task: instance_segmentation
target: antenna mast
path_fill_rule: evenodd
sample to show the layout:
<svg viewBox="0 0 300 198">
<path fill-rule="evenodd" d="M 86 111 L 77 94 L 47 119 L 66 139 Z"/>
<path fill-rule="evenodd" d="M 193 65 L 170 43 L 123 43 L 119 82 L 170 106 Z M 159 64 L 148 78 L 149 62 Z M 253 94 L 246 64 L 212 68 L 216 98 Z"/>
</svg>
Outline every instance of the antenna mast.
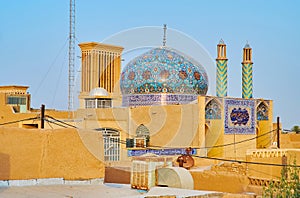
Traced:
<svg viewBox="0 0 300 198">
<path fill-rule="evenodd" d="M 168 25 L 164 24 L 164 29 L 163 27 L 164 32 L 163 37 L 163 45 L 165 48 L 166 44 L 166 34 L 167 26 Z"/>
<path fill-rule="evenodd" d="M 71 116 L 71 111 L 73 111 L 73 101 L 74 83 L 74 78 L 75 52 L 75 0 L 70 0 L 70 7 L 69 26 L 69 78 L 68 99 L 68 103 L 69 119 Z"/>
</svg>

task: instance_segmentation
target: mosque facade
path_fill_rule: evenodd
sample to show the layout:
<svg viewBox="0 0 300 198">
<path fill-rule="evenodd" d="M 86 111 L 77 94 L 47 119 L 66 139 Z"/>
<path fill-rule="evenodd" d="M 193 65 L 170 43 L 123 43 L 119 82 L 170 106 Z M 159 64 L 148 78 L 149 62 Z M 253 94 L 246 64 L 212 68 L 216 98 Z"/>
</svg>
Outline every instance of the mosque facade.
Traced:
<svg viewBox="0 0 300 198">
<path fill-rule="evenodd" d="M 235 159 L 244 159 L 247 149 L 267 148 L 276 142 L 275 127 L 273 123 L 273 101 L 271 100 L 253 98 L 252 76 L 252 49 L 247 43 L 243 50 L 242 65 L 242 98 L 235 98 L 227 95 L 227 64 L 226 45 L 222 39 L 217 46 L 216 69 L 216 96 L 206 95 L 209 87 L 208 74 L 205 67 L 187 55 L 175 49 L 165 46 L 154 48 L 134 58 L 122 69 L 121 64 L 123 47 L 94 42 L 79 43 L 82 55 L 81 89 L 79 96 L 79 108 L 73 112 L 70 120 L 70 112 L 47 110 L 47 115 L 59 120 L 52 120 L 52 123 L 64 121 L 79 128 L 98 132 L 103 134 L 104 156 L 105 161 L 127 161 L 130 157 L 150 153 L 161 155 L 173 155 L 184 154 L 187 147 L 191 147 L 194 155 L 214 157 L 223 157 Z M 0 90 L 1 106 L 1 123 L 6 123 L 10 126 L 25 128 L 41 128 L 41 124 L 38 120 L 40 115 L 39 110 L 30 109 L 31 95 L 27 92 L 28 86 L 1 86 Z M 45 128 L 62 128 L 58 125 L 46 125 Z M 17 123 L 11 121 L 17 119 L 22 121 Z"/>
<path fill-rule="evenodd" d="M 222 39 L 217 46 L 216 65 L 216 96 L 207 95 L 210 83 L 205 67 L 191 57 L 177 50 L 164 45 L 160 47 L 156 47 L 134 58 L 122 68 L 121 66 L 123 47 L 94 42 L 88 42 L 79 44 L 81 51 L 81 87 L 79 95 L 79 108 L 73 112 L 70 120 L 70 112 L 47 110 L 47 115 L 57 119 L 50 122 L 57 125 L 46 125 L 45 128 L 61 128 L 62 120 L 78 128 L 90 130 L 102 133 L 104 142 L 104 160 L 109 161 L 127 161 L 130 157 L 150 153 L 161 155 L 173 155 L 184 154 L 186 148 L 192 147 L 192 154 L 201 156 L 218 157 L 237 159 L 245 159 L 247 149 L 268 148 L 276 143 L 276 133 L 273 121 L 273 101 L 261 98 L 257 99 L 253 98 L 252 49 L 248 42 L 243 49 L 243 53 L 241 70 L 242 74 L 242 86 L 241 99 L 228 96 L 227 78 L 228 61 L 226 50 L 226 45 Z M 0 86 L 1 112 L 1 123 L 6 123 L 10 126 L 25 128 L 41 128 L 41 124 L 37 121 L 40 115 L 39 110 L 30 109 L 31 95 L 27 92 L 28 86 Z M 17 119 L 22 120 L 17 123 L 11 121 Z"/>
<path fill-rule="evenodd" d="M 193 156 L 195 167 L 215 165 L 224 160 L 242 160 L 248 163 L 246 172 L 242 171 L 242 176 L 247 178 L 247 184 L 243 184 L 243 189 L 254 190 L 258 187 L 267 186 L 268 182 L 280 177 L 280 168 L 273 166 L 262 166 L 258 163 L 283 164 L 286 157 L 299 157 L 299 134 L 281 134 L 279 123 L 273 123 L 273 100 L 253 97 L 253 72 L 252 49 L 248 43 L 244 46 L 241 66 L 242 80 L 241 98 L 228 96 L 228 60 L 225 41 L 221 40 L 217 45 L 216 64 L 216 95 L 208 95 L 211 82 L 205 66 L 188 55 L 167 46 L 156 47 L 134 58 L 121 69 L 123 47 L 94 42 L 80 43 L 81 55 L 81 87 L 79 95 L 79 108 L 72 112 L 47 109 L 43 118 L 41 110 L 31 108 L 31 96 L 28 92 L 28 86 L 12 85 L 0 86 L 0 140 L 2 146 L 0 150 L 0 173 L 2 182 L 10 180 L 48 178 L 61 178 L 65 180 L 103 178 L 106 173 L 105 167 L 117 167 L 132 161 L 133 157 L 151 153 L 165 157 L 170 156 L 175 164 L 178 155 L 185 154 L 187 147 Z M 224 191 L 235 188 L 240 193 L 239 186 L 231 185 L 234 181 L 241 182 L 240 175 L 236 176 L 237 166 L 232 164 L 226 168 L 223 176 L 217 175 L 214 168 L 212 175 L 198 171 L 192 172 L 197 190 L 198 186 L 208 186 L 210 190 Z M 210 158 L 206 162 L 196 156 Z M 215 167 L 224 168 L 221 163 Z M 221 188 L 215 183 L 222 183 Z M 41 121 L 48 121 L 45 125 Z"/>
<path fill-rule="evenodd" d="M 227 64 L 226 45 L 222 39 L 217 46 L 216 71 L 216 96 L 207 95 L 209 84 L 205 67 L 190 57 L 175 49 L 164 46 L 154 48 L 134 58 L 121 70 L 121 61 L 122 47 L 93 42 L 79 44 L 82 52 L 82 84 L 80 96 L 80 108 L 76 111 L 76 116 L 83 119 L 81 125 L 102 132 L 107 141 L 104 150 L 107 161 L 125 160 L 129 157 L 149 153 L 173 155 L 184 153 L 186 147 L 191 147 L 193 154 L 204 156 L 243 159 L 247 149 L 268 148 L 276 141 L 276 134 L 273 130 L 273 101 L 271 100 L 253 98 L 252 74 L 252 49 L 248 43 L 243 49 L 242 66 L 242 98 L 235 98 L 227 95 Z"/>
</svg>

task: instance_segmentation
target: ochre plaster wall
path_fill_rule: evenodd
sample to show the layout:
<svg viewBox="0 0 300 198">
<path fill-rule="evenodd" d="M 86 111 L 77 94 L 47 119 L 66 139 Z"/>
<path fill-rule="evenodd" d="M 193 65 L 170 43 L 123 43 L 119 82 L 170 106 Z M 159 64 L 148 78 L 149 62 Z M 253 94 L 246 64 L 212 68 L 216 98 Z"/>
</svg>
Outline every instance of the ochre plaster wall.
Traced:
<svg viewBox="0 0 300 198">
<path fill-rule="evenodd" d="M 227 146 L 223 149 L 225 150 L 224 153 L 223 157 L 229 159 L 245 160 L 246 159 L 245 156 L 248 149 L 255 149 L 256 147 L 256 138 L 255 140 L 256 135 L 244 135 L 238 134 L 240 135 L 224 135 L 224 144 L 228 145 L 229 144 L 233 144 L 228 146 Z M 234 142 L 238 143 L 234 146 Z"/>
<path fill-rule="evenodd" d="M 299 149 L 300 147 L 300 134 L 294 133 L 290 133 L 286 134 L 280 134 L 280 148 L 295 148 Z"/>
<path fill-rule="evenodd" d="M 197 138 L 199 147 L 201 148 L 205 147 L 206 142 L 205 137 L 206 139 L 206 131 L 205 108 L 205 100 L 206 102 L 205 96 L 199 96 L 198 99 L 198 114 L 197 119 L 199 119 L 198 128 L 198 137 L 195 138 Z M 199 149 L 198 155 L 205 156 L 207 155 L 207 149 Z"/>
<path fill-rule="evenodd" d="M 211 147 L 217 145 L 223 145 L 224 141 L 224 134 L 223 120 L 209 120 L 208 124 L 206 125 L 209 127 L 207 127 L 205 139 L 206 147 Z M 219 147 L 215 148 L 209 148 L 208 150 L 208 154 L 206 154 L 210 157 L 218 157 L 223 156 L 224 152 L 224 147 Z"/>
<path fill-rule="evenodd" d="M 300 165 L 300 150 L 294 149 L 258 149 L 254 150 L 248 150 L 247 153 L 247 162 L 256 162 L 260 163 L 277 164 L 282 164 L 283 162 L 282 156 L 286 156 L 287 158 L 286 160 L 287 164 L 293 164 L 293 163 L 296 158 L 297 162 L 297 165 Z M 248 164 L 248 170 L 247 175 L 251 178 L 264 179 L 266 180 L 277 179 L 281 177 L 281 173 L 282 167 L 278 166 L 262 165 L 252 164 Z"/>
<path fill-rule="evenodd" d="M 10 127 L 8 128 L 0 127 L 0 180 L 32 179 L 43 178 L 63 178 L 69 180 L 99 178 L 104 177 L 104 171 L 103 154 L 102 137 L 100 133 L 84 131 L 78 131 L 74 129 L 47 130 L 31 129 L 23 129 Z"/>
<path fill-rule="evenodd" d="M 249 183 L 248 177 L 244 175 L 233 173 L 226 171 L 206 170 L 204 171 L 190 171 L 191 174 L 194 180 L 194 189 L 197 190 L 207 190 L 224 192 L 235 193 L 244 193 Z"/>
<path fill-rule="evenodd" d="M 39 114 L 35 113 L 14 113 L 12 108 L 11 106 L 5 105 L 5 96 L 4 94 L 0 94 L 0 124 L 19 120 L 36 117 Z M 6 125 L 6 126 L 11 127 L 21 127 L 22 125 L 22 123 L 20 121 L 19 123 L 15 123 Z M 32 124 L 32 121 L 31 122 Z"/>
<path fill-rule="evenodd" d="M 224 134 L 224 119 L 225 115 L 224 108 L 221 108 L 221 112 L 222 114 L 221 119 L 210 119 L 206 120 L 205 137 L 205 143 L 206 147 L 221 145 L 226 145 L 221 147 L 209 148 L 207 150 L 207 155 L 210 157 L 221 157 L 225 158 L 245 160 L 246 151 L 249 149 L 256 149 L 257 147 L 262 148 L 268 148 L 272 143 L 275 138 L 276 132 L 268 134 L 256 139 L 256 135 L 261 135 L 269 132 L 273 130 L 273 101 L 268 100 L 268 120 L 261 121 L 257 121 L 256 129 L 256 133 L 250 135 L 248 134 Z M 205 110 L 204 110 L 199 113 L 205 114 Z M 234 142 L 239 143 L 234 146 Z M 224 99 L 223 101 L 223 107 L 224 105 Z"/>
<path fill-rule="evenodd" d="M 198 105 L 196 104 L 190 104 L 186 105 L 178 105 L 158 106 L 146 107 L 132 108 L 130 109 L 129 124 L 129 133 L 134 136 L 137 128 L 140 124 L 144 124 L 148 128 L 150 132 L 150 144 L 157 146 L 184 147 L 191 146 L 194 141 L 195 143 L 195 138 L 199 138 L 198 132 L 199 128 Z"/>
<path fill-rule="evenodd" d="M 123 161 L 128 161 L 126 145 L 124 142 L 126 141 L 126 138 L 132 137 L 136 136 L 128 133 L 129 126 L 128 122 L 129 110 L 128 108 L 105 108 L 101 109 L 79 109 L 77 112 L 76 116 L 79 118 L 84 118 L 82 122 L 77 125 L 80 128 L 87 129 L 95 132 L 101 128 L 108 128 L 116 130 L 120 132 L 120 137 L 121 141 L 120 148 L 121 148 L 120 155 L 120 160 Z"/>
<path fill-rule="evenodd" d="M 257 139 L 256 147 L 259 148 L 266 148 L 270 147 L 275 140 L 276 142 L 276 131 L 272 132 L 268 134 L 265 134 L 271 131 L 272 131 L 272 121 L 270 127 L 270 121 L 259 121 L 258 124 L 257 134 L 259 137 Z"/>
<path fill-rule="evenodd" d="M 271 146 L 276 139 L 276 131 L 270 132 L 274 129 L 276 129 L 277 128 L 273 127 L 273 102 L 274 101 L 270 100 L 269 101 L 268 120 L 264 120 L 258 121 L 258 124 L 257 135 L 261 137 L 257 138 L 257 148 L 267 148 Z M 271 132 L 268 134 L 266 133 Z"/>
</svg>

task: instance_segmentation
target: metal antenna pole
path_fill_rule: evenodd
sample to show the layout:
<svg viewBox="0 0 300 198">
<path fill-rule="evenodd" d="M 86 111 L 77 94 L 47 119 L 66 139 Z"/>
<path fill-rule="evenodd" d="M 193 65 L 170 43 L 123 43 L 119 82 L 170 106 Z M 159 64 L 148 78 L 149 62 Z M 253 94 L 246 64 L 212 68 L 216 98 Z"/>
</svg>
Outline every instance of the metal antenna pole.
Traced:
<svg viewBox="0 0 300 198">
<path fill-rule="evenodd" d="M 167 26 L 168 25 L 164 24 L 164 28 L 162 29 L 164 29 L 163 42 L 163 46 L 166 46 L 166 34 Z"/>
<path fill-rule="evenodd" d="M 68 103 L 69 119 L 71 116 L 71 111 L 73 111 L 73 99 L 74 85 L 74 81 L 75 75 L 74 77 L 75 53 L 75 0 L 70 0 L 70 6 L 69 27 L 70 28 L 69 31 L 69 79 L 68 98 Z"/>
</svg>

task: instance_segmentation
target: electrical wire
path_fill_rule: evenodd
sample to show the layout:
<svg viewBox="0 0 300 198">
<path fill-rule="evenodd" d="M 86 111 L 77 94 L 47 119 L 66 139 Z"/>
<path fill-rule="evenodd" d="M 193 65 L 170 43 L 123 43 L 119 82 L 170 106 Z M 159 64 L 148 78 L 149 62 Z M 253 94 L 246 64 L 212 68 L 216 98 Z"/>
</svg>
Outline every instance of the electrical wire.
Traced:
<svg viewBox="0 0 300 198">
<path fill-rule="evenodd" d="M 287 165 L 270 163 L 256 162 L 250 162 L 242 160 L 236 160 L 221 158 L 213 157 L 201 156 L 195 155 L 191 155 L 194 157 L 204 159 L 232 162 L 239 163 L 249 164 L 258 165 L 270 166 L 285 167 L 293 167 L 300 168 L 300 166 L 298 165 Z M 258 138 L 275 131 L 276 130 L 272 130 L 261 135 L 234 143 L 225 144 L 223 145 L 219 145 L 208 147 L 198 147 L 201 149 L 210 148 L 214 148 L 225 147 L 231 145 L 238 144 L 253 140 Z M 46 117 L 53 119 L 55 121 L 52 121 L 46 118 L 43 119 L 46 121 L 55 124 L 62 127 L 67 128 L 67 126 L 79 129 L 77 127 L 69 124 L 63 121 L 61 121 L 52 117 L 52 116 L 47 115 Z M 40 117 L 32 117 L 34 118 L 30 118 L 13 121 L 10 122 L 2 123 L 0 125 L 4 125 L 16 123 L 24 121 L 32 120 L 36 119 L 40 119 Z M 110 138 L 111 141 L 120 143 L 121 144 L 126 144 L 126 141 L 120 140 L 114 138 Z M 154 147 L 165 148 L 171 148 L 169 147 L 156 146 Z"/>
<path fill-rule="evenodd" d="M 36 94 L 44 82 L 53 66 L 54 66 L 54 64 L 65 47 L 69 39 L 68 37 L 67 37 L 64 44 L 63 45 L 60 49 L 58 53 L 48 68 L 48 69 L 44 76 L 39 84 L 39 85 L 36 89 L 33 94 L 34 95 Z"/>
<path fill-rule="evenodd" d="M 47 123 L 51 129 L 53 129 L 52 124 L 51 126 L 50 122 L 47 122 Z"/>
<path fill-rule="evenodd" d="M 247 167 L 248 170 L 259 173 L 269 176 L 273 177 L 274 178 L 280 179 L 280 177 L 273 175 L 269 173 L 267 173 L 263 171 L 258 170 Z"/>
<path fill-rule="evenodd" d="M 242 160 L 238 160 L 226 159 L 222 158 L 210 157 L 203 156 L 191 155 L 194 157 L 204 159 L 214 160 L 223 161 L 232 162 L 248 164 L 259 165 L 271 166 L 284 167 L 293 167 L 300 168 L 300 165 L 292 165 L 276 164 L 272 163 L 256 162 L 251 162 Z"/>
<path fill-rule="evenodd" d="M 207 147 L 201 147 L 197 148 L 197 147 L 194 149 L 201 149 L 216 148 L 230 146 L 236 144 L 238 144 L 253 140 L 268 134 L 276 130 L 271 130 L 273 131 L 270 131 L 258 136 L 244 140 L 238 142 L 226 144 L 213 146 Z M 66 128 L 68 127 L 67 126 L 71 127 L 78 129 L 78 127 L 72 125 L 48 115 L 45 116 L 45 117 L 53 119 L 54 121 L 49 120 L 44 118 L 45 121 L 55 124 L 62 127 Z M 38 117 L 33 117 L 35 118 L 30 118 L 14 121 L 5 123 L 1 123 L 0 125 L 3 125 L 16 123 L 24 121 L 32 120 L 37 119 L 41 119 Z M 160 148 L 167 149 L 174 148 L 172 147 L 165 147 L 161 146 L 149 145 L 149 147 Z M 126 141 L 120 140 L 119 142 L 124 144 L 125 143 L 126 145 Z M 60 124 L 56 123 L 57 122 L 61 123 Z M 54 122 L 55 120 L 56 122 Z M 68 125 L 66 126 L 64 125 Z"/>
<path fill-rule="evenodd" d="M 214 157 L 219 156 L 219 155 L 224 153 L 225 152 L 230 152 L 234 151 L 234 148 L 228 148 L 225 150 L 219 151 L 218 153 L 214 153 L 214 154 L 209 156 Z M 241 149 L 247 147 L 249 147 L 248 143 L 247 145 L 241 146 L 240 145 L 237 149 L 236 147 L 236 150 Z M 260 141 L 264 141 L 270 138 L 271 137 L 267 136 L 265 138 Z M 265 144 L 267 144 L 271 143 L 271 140 L 267 140 L 269 141 Z M 249 143 L 251 143 L 250 140 Z"/>
<path fill-rule="evenodd" d="M 223 148 L 225 149 L 216 153 L 211 154 L 213 155 L 210 154 L 210 157 L 214 157 L 219 156 L 224 153 L 234 152 L 232 151 L 242 149 L 249 147 L 251 147 L 250 144 L 252 144 L 249 140 L 248 144 L 247 144 L 243 146 L 241 146 L 241 145 L 236 148 Z M 261 140 L 262 142 L 266 140 L 267 140 L 269 141 L 264 143 L 267 145 L 268 145 L 272 142 L 274 142 L 269 138 L 271 137 L 267 136 L 265 138 Z"/>
<path fill-rule="evenodd" d="M 0 123 L 0 126 L 5 125 L 17 123 L 21 122 L 26 121 L 32 120 L 39 119 L 38 117 L 34 117 L 32 118 L 28 118 L 14 121 L 12 121 L 4 123 Z"/>
<path fill-rule="evenodd" d="M 239 160 L 226 159 L 222 158 L 210 157 L 201 156 L 193 155 L 194 157 L 208 159 L 213 160 L 226 161 L 239 163 L 252 164 L 261 165 L 278 166 L 282 167 L 283 166 L 290 166 L 290 165 L 274 164 L 270 163 L 254 162 L 250 162 Z M 268 134 L 275 131 L 276 130 L 272 130 L 272 131 L 267 132 L 258 136 L 244 140 L 238 142 L 220 145 L 213 146 L 207 147 L 199 147 L 199 149 L 214 148 L 224 147 L 236 144 L 238 144 L 253 140 Z M 47 121 L 62 127 L 67 128 L 67 127 L 68 126 L 71 127 L 79 129 L 77 127 L 69 124 L 65 122 L 54 118 L 54 117 L 47 115 L 46 117 L 50 118 L 56 121 L 55 122 L 48 119 L 44 119 Z M 5 123 L 0 124 L 0 125 L 14 123 L 27 120 L 37 119 L 37 117 L 33 118 L 31 118 Z M 110 138 L 111 141 L 116 142 L 123 144 L 126 144 L 126 141 L 120 140 L 121 139 Z M 171 147 L 166 147 L 150 145 L 153 147 L 163 148 L 165 149 Z M 291 166 L 298 167 L 300 167 L 300 166 L 291 165 Z M 60 124 L 56 123 L 57 122 L 61 123 Z M 65 126 L 63 125 L 67 125 L 67 126 Z"/>
<path fill-rule="evenodd" d="M 50 120 L 45 118 L 44 120 L 51 123 L 64 128 L 67 128 L 67 126 L 65 126 L 56 122 Z"/>
<path fill-rule="evenodd" d="M 238 144 L 252 140 L 256 139 L 260 137 L 264 136 L 277 130 L 278 129 L 275 129 L 273 130 L 260 135 L 256 136 L 252 138 L 247 139 L 240 141 L 226 144 L 220 145 L 211 146 L 207 147 L 194 147 L 198 149 L 203 149 L 216 148 L 230 146 Z"/>
<path fill-rule="evenodd" d="M 202 156 L 194 155 L 190 155 L 197 158 L 213 160 L 228 162 L 233 162 L 242 164 L 243 163 L 249 165 L 261 165 L 268 166 L 285 167 L 293 167 L 300 168 L 300 165 L 292 165 L 276 164 L 272 163 L 256 162 L 252 162 L 241 160 L 237 160 L 221 158 L 212 157 Z M 113 142 L 117 142 L 119 143 L 124 144 L 124 142 L 119 140 L 113 139 L 113 138 L 109 140 Z"/>
<path fill-rule="evenodd" d="M 277 130 L 278 129 L 275 129 L 270 131 L 254 137 L 252 138 L 247 139 L 240 141 L 226 144 L 220 145 L 211 146 L 207 147 L 194 147 L 192 148 L 199 149 L 206 149 L 217 148 L 231 146 L 238 144 L 239 144 L 253 140 L 258 139 L 256 138 L 262 137 L 273 132 Z M 45 116 L 48 117 L 56 121 L 71 127 L 78 129 L 78 127 L 72 125 L 60 120 L 54 118 L 54 117 L 47 115 Z M 149 147 L 157 148 L 168 149 L 175 148 L 173 147 L 166 147 L 153 145 L 149 145 Z M 94 130 L 96 131 L 95 128 Z"/>
<path fill-rule="evenodd" d="M 61 66 L 61 68 L 58 76 L 59 76 L 57 81 L 56 84 L 56 85 L 52 101 L 52 106 L 54 106 L 54 104 L 56 97 L 59 85 L 60 85 L 61 75 L 62 77 L 62 71 L 65 65 L 67 58 L 67 54 L 65 54 L 63 62 Z"/>
<path fill-rule="evenodd" d="M 57 119 L 51 116 L 47 115 L 44 117 L 50 118 L 54 120 L 55 120 L 55 121 L 68 126 L 74 128 L 78 129 L 79 128 L 75 126 L 63 121 Z M 65 125 L 64 128 L 67 128 Z M 48 118 L 47 121 L 49 121 Z M 54 122 L 53 120 L 52 123 Z"/>
</svg>

